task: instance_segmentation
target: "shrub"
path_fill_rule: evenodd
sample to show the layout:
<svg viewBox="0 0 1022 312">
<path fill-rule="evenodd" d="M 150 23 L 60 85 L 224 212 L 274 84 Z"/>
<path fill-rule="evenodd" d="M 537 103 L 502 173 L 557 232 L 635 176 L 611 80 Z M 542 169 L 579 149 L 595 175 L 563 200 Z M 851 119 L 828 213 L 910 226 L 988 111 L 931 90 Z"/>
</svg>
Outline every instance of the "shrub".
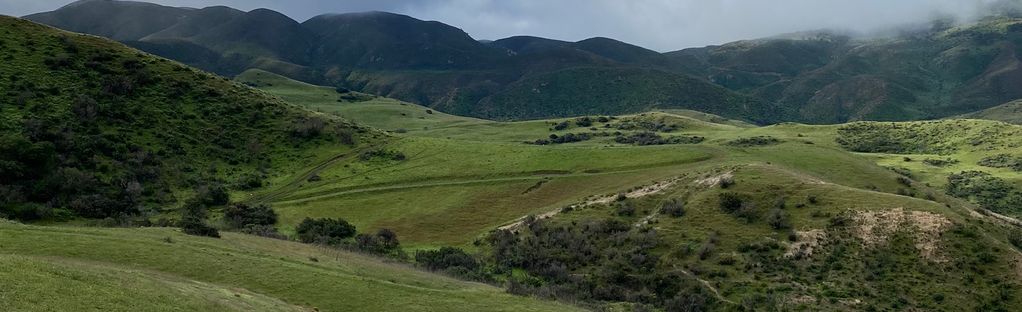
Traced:
<svg viewBox="0 0 1022 312">
<path fill-rule="evenodd" d="M 235 184 L 237 189 L 242 190 L 251 190 L 259 188 L 263 186 L 264 180 L 264 175 L 260 173 L 256 172 L 246 174 L 242 175 Z"/>
<path fill-rule="evenodd" d="M 326 120 L 320 117 L 314 117 L 307 117 L 294 121 L 291 128 L 292 135 L 298 138 L 308 139 L 319 136 L 323 131 L 326 125 Z"/>
<path fill-rule="evenodd" d="M 773 229 L 778 230 L 787 229 L 791 227 L 791 225 L 787 215 L 783 210 L 777 208 L 773 208 L 769 213 L 767 217 L 767 222 Z"/>
<path fill-rule="evenodd" d="M 226 187 L 222 184 L 217 182 L 211 182 L 203 184 L 196 188 L 195 192 L 196 192 L 194 199 L 207 206 L 215 206 L 224 205 L 229 202 L 229 194 Z"/>
<path fill-rule="evenodd" d="M 622 134 L 615 138 L 615 142 L 622 144 L 630 144 L 642 146 L 655 145 L 684 144 L 697 144 L 703 142 L 706 138 L 698 136 L 675 136 L 663 137 L 658 134 L 651 132 L 641 132 L 626 136 Z"/>
<path fill-rule="evenodd" d="M 904 176 L 898 176 L 896 179 L 897 182 L 902 185 L 910 187 L 912 186 L 912 181 L 908 178 Z"/>
<path fill-rule="evenodd" d="M 591 127 L 593 123 L 592 119 L 588 117 L 581 117 L 576 119 L 575 124 L 580 127 Z"/>
<path fill-rule="evenodd" d="M 195 199 L 192 199 L 182 207 L 182 218 L 179 222 L 178 225 L 185 234 L 199 236 L 203 236 L 219 238 L 220 236 L 218 230 L 207 224 L 206 220 L 207 214 L 206 209 L 202 202 Z"/>
<path fill-rule="evenodd" d="M 956 174 L 949 175 L 946 187 L 946 191 L 948 195 L 968 200 L 977 204 L 985 209 L 1000 213 L 1015 213 L 1022 210 L 1022 192 L 1015 185 L 1008 181 L 991 175 L 987 173 L 976 171 L 967 171 Z"/>
<path fill-rule="evenodd" d="M 629 217 L 635 215 L 635 209 L 631 202 L 623 201 L 618 203 L 615 211 L 616 215 Z"/>
<path fill-rule="evenodd" d="M 420 250 L 415 252 L 415 260 L 418 264 L 431 271 L 442 271 L 452 273 L 463 276 L 467 274 L 471 276 L 472 272 L 477 272 L 480 266 L 477 260 L 462 249 L 451 247 L 443 247 L 436 250 Z"/>
<path fill-rule="evenodd" d="M 183 233 L 190 235 L 211 237 L 216 238 L 220 238 L 220 235 L 217 229 L 210 226 L 203 220 L 192 217 L 183 217 L 179 224 Z"/>
<path fill-rule="evenodd" d="M 660 213 L 671 216 L 676 218 L 681 217 L 685 215 L 685 203 L 678 199 L 669 199 L 661 204 Z"/>
<path fill-rule="evenodd" d="M 781 143 L 781 140 L 768 136 L 758 136 L 754 137 L 746 138 L 741 138 L 728 142 L 727 145 L 738 147 L 745 147 L 762 146 L 773 145 Z"/>
<path fill-rule="evenodd" d="M 365 234 L 358 234 L 355 238 L 355 247 L 359 250 L 365 252 L 377 254 L 384 254 L 389 253 L 397 249 L 400 245 L 396 233 L 389 229 L 381 229 L 375 235 Z"/>
<path fill-rule="evenodd" d="M 738 193 L 729 192 L 719 194 L 719 205 L 721 210 L 732 215 L 741 209 L 743 205 L 743 201 Z"/>
<path fill-rule="evenodd" d="M 698 256 L 700 260 L 705 260 L 709 258 L 712 254 L 716 248 L 716 244 L 712 242 L 705 242 L 700 248 L 698 252 Z"/>
<path fill-rule="evenodd" d="M 297 226 L 295 230 L 299 240 L 304 243 L 318 243 L 332 245 L 340 244 L 345 239 L 354 236 L 356 232 L 355 226 L 342 219 L 316 219 L 306 218 Z"/>
<path fill-rule="evenodd" d="M 1022 249 L 1022 229 L 1014 228 L 1010 230 L 1009 235 L 1009 242 L 1017 248 Z"/>
<path fill-rule="evenodd" d="M 283 240 L 287 240 L 289 238 L 287 236 L 278 232 L 276 228 L 271 225 L 249 225 L 243 228 L 241 232 L 247 234 L 252 235 Z"/>
<path fill-rule="evenodd" d="M 570 125 L 566 120 L 555 125 L 553 129 L 558 131 L 567 129 Z"/>
<path fill-rule="evenodd" d="M 1022 171 L 1022 157 L 1015 157 L 1011 155 L 1007 154 L 1001 154 L 997 155 L 991 156 L 981 159 L 978 164 L 985 167 L 998 168 L 1008 168 L 1014 171 Z"/>
<path fill-rule="evenodd" d="M 374 149 L 365 151 L 359 154 L 359 159 L 363 161 L 368 161 L 372 160 L 376 158 L 384 158 L 397 161 L 402 161 L 407 159 L 405 155 L 401 152 L 391 151 L 379 149 Z"/>
<path fill-rule="evenodd" d="M 254 205 L 250 205 L 243 203 L 234 203 L 225 208 L 224 213 L 224 221 L 230 226 L 238 229 L 253 225 L 263 226 L 276 224 L 277 220 L 277 215 L 273 209 L 268 205 L 264 204 Z"/>
</svg>

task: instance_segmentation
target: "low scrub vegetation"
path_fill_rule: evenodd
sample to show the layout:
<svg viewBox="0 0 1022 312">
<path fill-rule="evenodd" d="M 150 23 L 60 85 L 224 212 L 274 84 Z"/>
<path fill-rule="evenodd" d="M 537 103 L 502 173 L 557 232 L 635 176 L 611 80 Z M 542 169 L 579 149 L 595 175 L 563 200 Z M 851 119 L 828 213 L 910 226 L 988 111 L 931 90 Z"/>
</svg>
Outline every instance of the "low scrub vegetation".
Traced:
<svg viewBox="0 0 1022 312">
<path fill-rule="evenodd" d="M 755 136 L 757 137 L 742 138 L 736 139 L 728 142 L 727 145 L 738 147 L 747 147 L 764 146 L 773 145 L 781 143 L 781 140 L 773 137 L 767 136 Z"/>
<path fill-rule="evenodd" d="M 652 132 L 641 132 L 627 135 L 625 134 L 618 135 L 615 139 L 615 143 L 638 145 L 642 146 L 649 145 L 687 144 L 697 144 L 703 142 L 706 138 L 698 136 L 672 136 L 664 137 Z"/>
</svg>

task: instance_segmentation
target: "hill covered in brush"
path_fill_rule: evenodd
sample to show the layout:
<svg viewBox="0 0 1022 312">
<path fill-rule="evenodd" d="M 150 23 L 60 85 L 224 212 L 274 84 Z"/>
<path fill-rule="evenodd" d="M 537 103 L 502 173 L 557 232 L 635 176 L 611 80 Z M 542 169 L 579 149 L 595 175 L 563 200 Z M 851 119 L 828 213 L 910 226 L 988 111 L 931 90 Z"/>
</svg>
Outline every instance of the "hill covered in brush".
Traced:
<svg viewBox="0 0 1022 312">
<path fill-rule="evenodd" d="M 670 59 L 656 52 L 606 38 L 595 38 L 574 43 L 554 44 L 531 52 L 502 46 L 507 40 L 486 44 L 473 39 L 460 29 L 439 22 L 419 20 L 408 16 L 382 12 L 320 15 L 300 24 L 275 12 L 263 9 L 247 12 L 221 7 L 198 9 L 166 7 L 152 4 L 121 1 L 87 0 L 77 2 L 54 11 L 25 16 L 32 20 L 68 30 L 110 37 L 141 49 L 224 75 L 233 76 L 251 68 L 263 69 L 307 82 L 335 85 L 412 102 L 455 114 L 500 119 L 528 119 L 600 112 L 609 113 L 639 112 L 649 107 L 698 109 L 759 122 L 776 121 L 775 116 L 761 114 L 772 110 L 744 96 L 676 71 Z M 569 81 L 535 94 L 542 106 L 519 111 L 508 109 L 529 103 L 511 95 L 529 91 L 539 85 L 546 85 L 548 80 Z M 670 95 L 662 96 L 641 91 L 667 90 Z M 563 98 L 575 102 L 569 107 L 561 107 Z M 585 87 L 586 97 L 572 87 Z M 589 76 L 594 71 L 602 72 L 604 77 Z M 627 103 L 616 102 L 627 97 Z"/>
<path fill-rule="evenodd" d="M 349 148 L 365 130 L 337 118 L 311 113 L 243 85 L 97 37 L 65 32 L 23 20 L 8 17 L 0 19 L 0 59 L 0 92 L 4 93 L 0 114 L 0 214 L 17 219 L 65 219 L 76 216 L 102 218 L 140 215 L 176 206 L 182 198 L 197 190 L 224 192 L 228 189 L 259 187 L 276 176 L 289 173 L 279 169 L 308 161 L 311 150 L 325 146 Z"/>
<path fill-rule="evenodd" d="M 760 123 L 791 121 L 815 123 L 837 123 L 860 120 L 916 120 L 954 116 L 986 109 L 1022 97 L 1017 91 L 1017 49 L 1020 27 L 1014 11 L 990 9 L 990 17 L 975 23 L 959 25 L 937 20 L 930 28 L 913 28 L 875 38 L 854 37 L 828 32 L 810 32 L 660 53 L 605 37 L 572 42 L 525 36 L 478 42 L 459 29 L 436 21 L 422 21 L 408 16 L 379 12 L 321 15 L 301 23 L 266 9 L 245 12 L 225 7 L 190 9 L 127 1 L 84 0 L 50 12 L 31 15 L 25 18 L 65 29 L 113 38 L 139 48 L 231 77 L 253 67 L 312 83 L 327 84 L 400 99 L 461 115 L 501 119 L 528 119 L 598 113 L 611 114 L 640 112 L 649 109 L 693 109 Z"/>
</svg>

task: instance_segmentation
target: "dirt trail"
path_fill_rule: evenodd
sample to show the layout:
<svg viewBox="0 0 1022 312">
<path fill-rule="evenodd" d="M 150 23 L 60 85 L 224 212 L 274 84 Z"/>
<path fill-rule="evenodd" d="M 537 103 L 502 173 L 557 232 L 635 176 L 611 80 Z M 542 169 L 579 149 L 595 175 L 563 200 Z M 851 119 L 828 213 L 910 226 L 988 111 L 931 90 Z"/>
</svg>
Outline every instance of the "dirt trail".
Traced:
<svg viewBox="0 0 1022 312">
<path fill-rule="evenodd" d="M 631 190 L 622 194 L 628 198 L 638 198 L 653 195 L 661 192 L 677 184 L 680 179 L 676 177 Z M 588 200 L 581 203 L 574 204 L 569 206 L 573 209 L 581 208 L 593 205 L 604 204 L 609 204 L 617 200 L 619 195 L 610 195 Z M 529 216 L 524 216 L 509 224 L 497 228 L 500 230 L 515 230 L 521 227 Z M 540 220 L 553 217 L 560 213 L 563 209 L 559 209 L 553 210 L 534 216 L 536 220 Z M 653 215 L 643 218 L 647 222 L 655 216 Z"/>
</svg>

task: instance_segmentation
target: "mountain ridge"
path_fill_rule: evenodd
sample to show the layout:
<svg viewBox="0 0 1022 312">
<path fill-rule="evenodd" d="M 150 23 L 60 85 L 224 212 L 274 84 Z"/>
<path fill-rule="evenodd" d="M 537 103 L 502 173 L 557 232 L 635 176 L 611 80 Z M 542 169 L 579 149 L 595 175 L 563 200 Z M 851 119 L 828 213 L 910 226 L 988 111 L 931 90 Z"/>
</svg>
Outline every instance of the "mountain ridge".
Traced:
<svg viewBox="0 0 1022 312">
<path fill-rule="evenodd" d="M 717 103 L 727 109 L 713 113 L 762 123 L 791 121 L 824 124 L 863 120 L 914 120 L 941 118 L 982 110 L 1022 97 L 1013 86 L 1022 80 L 1022 72 L 1010 70 L 1018 64 L 1018 19 L 1005 14 L 961 25 L 935 23 L 932 27 L 879 39 L 859 38 L 833 31 L 810 31 L 662 53 L 600 36 L 573 42 L 526 36 L 479 42 L 457 27 L 434 21 L 423 21 L 407 15 L 383 12 L 323 14 L 300 23 L 270 10 L 239 11 L 221 7 L 199 9 L 175 8 L 136 2 L 97 0 L 75 3 L 52 12 L 29 15 L 28 19 L 75 31 L 101 35 L 226 76 L 233 76 L 253 67 L 312 83 L 333 85 L 397 98 L 454 113 L 505 120 L 559 117 L 556 112 L 575 111 L 558 105 L 567 105 L 612 108 L 611 112 L 640 112 L 654 102 L 659 109 L 701 109 L 711 99 L 745 97 L 755 99 L 756 109 L 740 103 Z M 528 80 L 584 72 L 592 66 L 622 73 L 651 68 L 650 76 L 619 75 L 651 90 L 674 84 L 684 89 L 717 90 L 710 97 L 664 102 L 662 95 L 627 94 L 639 101 L 619 104 L 604 99 L 613 94 L 586 95 L 583 90 L 556 89 L 559 100 L 531 113 L 491 108 L 529 105 L 519 99 L 502 96 Z M 195 17 L 218 10 L 223 18 L 212 20 Z M 770 111 L 774 113 L 750 118 L 749 111 Z M 665 84 L 650 77 L 678 77 Z M 577 76 L 569 78 L 583 82 L 593 77 Z"/>
</svg>

